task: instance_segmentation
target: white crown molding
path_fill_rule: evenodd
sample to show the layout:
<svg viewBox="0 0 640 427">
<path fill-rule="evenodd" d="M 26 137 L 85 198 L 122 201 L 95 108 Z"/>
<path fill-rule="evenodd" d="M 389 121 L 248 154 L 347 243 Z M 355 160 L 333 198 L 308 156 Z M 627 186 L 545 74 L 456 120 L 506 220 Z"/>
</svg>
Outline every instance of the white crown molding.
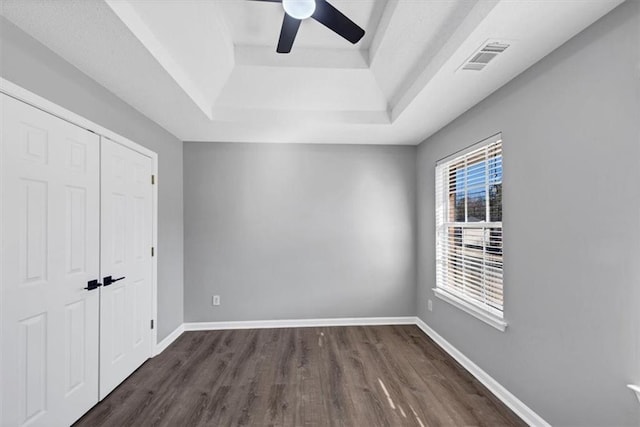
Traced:
<svg viewBox="0 0 640 427">
<path fill-rule="evenodd" d="M 214 107 L 213 112 L 213 120 L 228 122 L 241 122 L 248 119 L 254 122 L 260 122 L 281 123 L 284 127 L 288 122 L 295 121 L 302 123 L 313 124 L 319 125 L 325 122 L 330 121 L 334 123 L 347 124 L 377 124 L 381 125 L 390 124 L 390 115 L 388 110 L 383 110 L 361 111 L 355 110 L 338 112 L 329 110 L 316 110 L 312 111 L 283 109 L 278 110 L 251 108 Z M 287 142 L 282 140 L 276 142 Z"/>
<path fill-rule="evenodd" d="M 550 427 L 550 424 L 532 410 L 486 372 L 477 365 L 419 318 L 416 318 L 416 324 L 421 330 L 441 347 L 486 387 L 508 407 L 524 421 L 531 426 Z"/>
<path fill-rule="evenodd" d="M 368 62 L 371 63 L 375 58 L 379 48 L 388 30 L 390 24 L 400 0 L 388 0 L 383 9 L 368 51 Z"/>
</svg>

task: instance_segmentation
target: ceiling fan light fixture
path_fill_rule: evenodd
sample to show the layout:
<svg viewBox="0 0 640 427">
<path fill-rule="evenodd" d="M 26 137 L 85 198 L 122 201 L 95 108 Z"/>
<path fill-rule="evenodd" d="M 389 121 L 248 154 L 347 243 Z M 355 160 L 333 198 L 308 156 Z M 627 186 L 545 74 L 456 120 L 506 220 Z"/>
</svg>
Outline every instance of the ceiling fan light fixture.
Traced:
<svg viewBox="0 0 640 427">
<path fill-rule="evenodd" d="M 316 8 L 316 4 L 315 0 L 282 0 L 282 4 L 284 9 L 287 14 L 293 18 L 301 20 L 306 19 L 312 16 Z"/>
</svg>

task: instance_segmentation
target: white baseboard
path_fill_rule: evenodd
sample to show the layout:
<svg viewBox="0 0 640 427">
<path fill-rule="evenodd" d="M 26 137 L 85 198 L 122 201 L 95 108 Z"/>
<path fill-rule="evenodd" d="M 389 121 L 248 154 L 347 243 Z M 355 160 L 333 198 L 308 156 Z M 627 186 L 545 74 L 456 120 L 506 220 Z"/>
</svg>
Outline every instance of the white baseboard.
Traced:
<svg viewBox="0 0 640 427">
<path fill-rule="evenodd" d="M 416 317 L 414 322 L 421 330 L 441 347 L 486 387 L 508 407 L 524 421 L 531 426 L 550 427 L 550 424 L 532 410 L 500 384 L 492 377 L 431 328 L 421 319 Z"/>
<path fill-rule="evenodd" d="M 161 353 L 179 337 L 185 330 L 185 325 L 181 324 L 172 332 L 160 342 L 155 345 L 153 357 L 157 356 Z"/>
<path fill-rule="evenodd" d="M 184 330 L 189 331 L 212 330 L 244 329 L 286 328 L 318 327 L 341 326 L 387 325 L 400 325 L 415 324 L 415 317 L 409 316 L 404 317 L 390 317 L 368 318 L 339 318 L 317 319 L 301 319 L 279 320 L 248 321 L 208 322 L 192 322 L 184 323 Z"/>
</svg>

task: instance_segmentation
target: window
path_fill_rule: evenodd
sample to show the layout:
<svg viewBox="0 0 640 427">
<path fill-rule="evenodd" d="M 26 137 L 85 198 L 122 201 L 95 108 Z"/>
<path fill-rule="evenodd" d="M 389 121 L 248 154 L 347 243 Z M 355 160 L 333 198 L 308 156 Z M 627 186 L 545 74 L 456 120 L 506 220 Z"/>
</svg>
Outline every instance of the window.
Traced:
<svg viewBox="0 0 640 427">
<path fill-rule="evenodd" d="M 503 316 L 502 173 L 502 140 L 499 134 L 439 162 L 436 166 L 436 286 L 434 290 L 437 296 L 502 330 L 506 327 Z"/>
</svg>

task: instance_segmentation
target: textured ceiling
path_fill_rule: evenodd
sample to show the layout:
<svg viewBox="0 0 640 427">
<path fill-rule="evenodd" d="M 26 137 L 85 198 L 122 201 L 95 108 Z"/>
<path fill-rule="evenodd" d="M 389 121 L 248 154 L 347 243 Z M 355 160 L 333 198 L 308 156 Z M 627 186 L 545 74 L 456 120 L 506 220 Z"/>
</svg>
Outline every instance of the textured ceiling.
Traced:
<svg viewBox="0 0 640 427">
<path fill-rule="evenodd" d="M 446 0 L 329 0 L 366 30 L 366 36 L 354 46 L 313 20 L 304 21 L 290 55 L 275 54 L 283 13 L 279 3 L 230 0 L 4 0 L 1 14 L 182 140 L 246 142 L 283 142 L 416 144 L 458 116 L 616 6 L 621 0 L 584 1 Z M 512 45 L 481 72 L 460 70 L 460 66 L 488 40 L 502 40 Z"/>
</svg>

